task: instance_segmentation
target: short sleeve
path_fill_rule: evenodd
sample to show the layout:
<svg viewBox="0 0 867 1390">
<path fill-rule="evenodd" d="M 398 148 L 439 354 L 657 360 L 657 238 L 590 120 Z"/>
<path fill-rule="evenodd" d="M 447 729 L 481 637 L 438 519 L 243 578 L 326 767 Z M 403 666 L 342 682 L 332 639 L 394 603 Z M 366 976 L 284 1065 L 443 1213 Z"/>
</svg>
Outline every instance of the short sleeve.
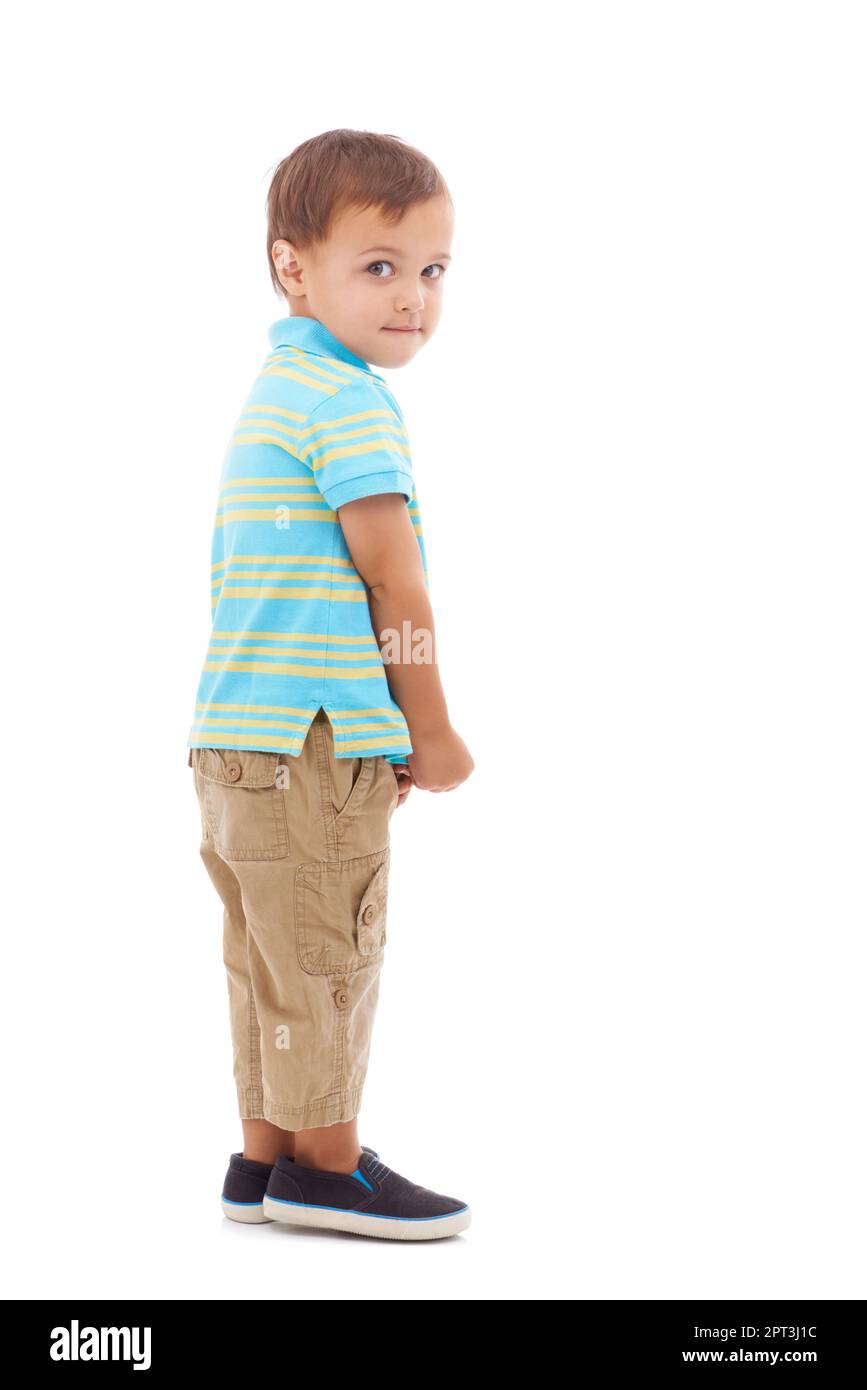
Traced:
<svg viewBox="0 0 867 1390">
<path fill-rule="evenodd" d="M 347 502 L 378 493 L 401 492 L 409 504 L 415 495 L 408 435 L 393 398 L 385 387 L 371 379 L 352 382 L 319 405 L 306 422 L 303 458 L 312 467 L 314 479 L 329 507 L 335 509 Z"/>
</svg>

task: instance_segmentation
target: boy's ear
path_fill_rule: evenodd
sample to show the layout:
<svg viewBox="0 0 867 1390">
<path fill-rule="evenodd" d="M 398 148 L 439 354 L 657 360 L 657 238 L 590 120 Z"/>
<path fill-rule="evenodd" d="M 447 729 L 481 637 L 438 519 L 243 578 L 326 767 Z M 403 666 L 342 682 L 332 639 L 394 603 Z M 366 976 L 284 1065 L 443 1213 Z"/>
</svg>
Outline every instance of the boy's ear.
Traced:
<svg viewBox="0 0 867 1390">
<path fill-rule="evenodd" d="M 278 274 L 284 295 L 288 302 L 293 291 L 289 284 L 295 285 L 294 293 L 302 293 L 304 288 L 302 273 L 295 249 L 290 242 L 284 239 L 277 239 L 272 246 L 272 258 Z"/>
<path fill-rule="evenodd" d="M 272 251 L 272 257 L 275 265 L 278 269 L 289 270 L 292 257 L 291 249 L 285 240 L 278 240 L 273 244 Z"/>
</svg>

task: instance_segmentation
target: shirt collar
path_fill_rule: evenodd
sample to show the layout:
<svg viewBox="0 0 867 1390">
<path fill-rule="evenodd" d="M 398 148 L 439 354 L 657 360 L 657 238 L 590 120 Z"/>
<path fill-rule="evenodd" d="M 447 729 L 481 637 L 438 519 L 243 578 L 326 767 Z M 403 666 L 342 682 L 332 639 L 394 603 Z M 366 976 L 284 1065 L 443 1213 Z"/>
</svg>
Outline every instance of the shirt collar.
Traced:
<svg viewBox="0 0 867 1390">
<path fill-rule="evenodd" d="M 269 339 L 273 349 L 283 346 L 294 346 L 314 354 L 336 358 L 373 375 L 367 363 L 347 348 L 319 321 L 309 317 L 292 315 L 280 319 L 272 324 L 269 330 Z"/>
</svg>

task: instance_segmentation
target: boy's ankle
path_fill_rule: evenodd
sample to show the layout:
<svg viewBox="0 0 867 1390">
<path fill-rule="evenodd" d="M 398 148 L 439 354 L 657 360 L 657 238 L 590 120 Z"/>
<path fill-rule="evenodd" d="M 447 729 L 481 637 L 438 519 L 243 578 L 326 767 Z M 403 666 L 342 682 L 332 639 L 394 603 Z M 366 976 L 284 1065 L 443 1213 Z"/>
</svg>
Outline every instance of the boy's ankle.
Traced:
<svg viewBox="0 0 867 1390">
<path fill-rule="evenodd" d="M 282 1147 L 278 1153 L 270 1149 L 260 1149 L 243 1147 L 241 1154 L 242 1158 L 248 1160 L 273 1165 L 276 1161 L 277 1157 L 284 1155 L 293 1156 L 292 1148 L 288 1147 Z"/>
<path fill-rule="evenodd" d="M 320 1150 L 315 1150 L 311 1153 L 305 1153 L 303 1147 L 296 1144 L 295 1161 L 301 1167 L 324 1171 L 351 1174 L 358 1166 L 363 1155 L 360 1148 L 355 1150 L 354 1158 L 351 1152 L 326 1153 Z"/>
</svg>

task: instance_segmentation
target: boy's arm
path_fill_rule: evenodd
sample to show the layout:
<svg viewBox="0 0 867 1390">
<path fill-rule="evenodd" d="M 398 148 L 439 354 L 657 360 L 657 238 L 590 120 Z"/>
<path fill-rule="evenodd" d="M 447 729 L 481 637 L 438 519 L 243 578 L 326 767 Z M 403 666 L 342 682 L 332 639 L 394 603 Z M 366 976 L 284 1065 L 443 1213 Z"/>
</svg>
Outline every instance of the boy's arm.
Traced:
<svg viewBox="0 0 867 1390">
<path fill-rule="evenodd" d="M 359 376 L 323 401 L 308 417 L 298 457 L 311 468 L 316 485 L 329 508 L 336 512 L 352 559 L 366 586 L 372 626 L 383 646 L 382 631 L 392 629 L 398 636 L 399 653 L 383 652 L 384 669 L 392 696 L 404 714 L 414 750 L 406 759 L 412 782 L 422 790 L 450 790 L 464 782 L 475 766 L 466 745 L 450 723 L 437 665 L 433 617 L 422 566 L 422 554 L 408 508 L 414 493 L 408 436 L 388 390 Z M 413 661 L 412 632 L 424 633 L 423 660 Z M 405 624 L 410 634 L 409 651 L 403 647 Z"/>
<path fill-rule="evenodd" d="M 403 492 L 370 494 L 337 507 L 338 517 L 354 564 L 366 585 L 373 629 L 381 643 L 383 630 L 390 629 L 399 635 L 398 660 L 384 660 L 384 668 L 392 694 L 405 716 L 414 750 L 407 759 L 412 782 L 422 790 L 450 791 L 465 781 L 475 766 L 464 742 L 451 725 L 437 667 L 433 616 L 422 568 L 421 554 Z M 428 636 L 426 660 L 414 662 L 412 636 L 416 631 Z M 410 640 L 408 650 L 403 646 L 404 623 L 408 624 Z"/>
<path fill-rule="evenodd" d="M 424 741 L 450 731 L 450 722 L 436 659 L 434 619 L 422 568 L 421 553 L 404 496 L 397 492 L 370 495 L 338 507 L 338 518 L 354 564 L 369 590 L 369 605 L 374 632 L 382 645 L 385 628 L 400 634 L 396 657 L 386 653 L 385 670 L 392 695 L 405 716 L 415 750 Z M 429 634 L 423 653 L 427 659 L 413 662 L 413 633 Z M 404 623 L 408 623 L 409 642 L 404 643 Z"/>
</svg>

